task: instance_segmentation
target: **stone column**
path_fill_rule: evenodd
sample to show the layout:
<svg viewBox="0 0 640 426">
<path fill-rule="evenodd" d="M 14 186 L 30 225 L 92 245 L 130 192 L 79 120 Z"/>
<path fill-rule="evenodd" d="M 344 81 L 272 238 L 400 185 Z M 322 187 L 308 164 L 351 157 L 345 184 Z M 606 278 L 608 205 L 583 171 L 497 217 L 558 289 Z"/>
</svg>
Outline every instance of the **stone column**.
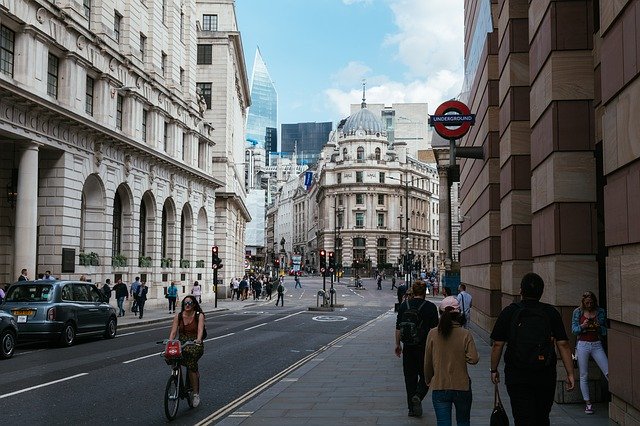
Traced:
<svg viewBox="0 0 640 426">
<path fill-rule="evenodd" d="M 28 270 L 28 277 L 32 279 L 36 278 L 36 258 L 38 191 L 38 145 L 30 142 L 21 153 L 19 162 L 15 227 L 14 254 L 14 273 L 12 278 L 16 279 L 24 267 Z"/>
</svg>

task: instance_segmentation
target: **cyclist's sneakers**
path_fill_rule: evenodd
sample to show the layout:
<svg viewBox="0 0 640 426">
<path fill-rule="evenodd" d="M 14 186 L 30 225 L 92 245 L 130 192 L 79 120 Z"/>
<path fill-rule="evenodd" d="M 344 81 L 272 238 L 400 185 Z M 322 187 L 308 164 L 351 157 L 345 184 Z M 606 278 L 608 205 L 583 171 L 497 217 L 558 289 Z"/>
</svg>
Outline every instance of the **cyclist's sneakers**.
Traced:
<svg viewBox="0 0 640 426">
<path fill-rule="evenodd" d="M 594 412 L 592 405 L 593 404 L 586 404 L 585 411 L 586 414 L 593 414 Z"/>
<path fill-rule="evenodd" d="M 192 401 L 193 405 L 194 408 L 198 407 L 200 403 L 200 399 L 199 394 L 195 393 L 194 393 L 192 397 Z"/>
</svg>

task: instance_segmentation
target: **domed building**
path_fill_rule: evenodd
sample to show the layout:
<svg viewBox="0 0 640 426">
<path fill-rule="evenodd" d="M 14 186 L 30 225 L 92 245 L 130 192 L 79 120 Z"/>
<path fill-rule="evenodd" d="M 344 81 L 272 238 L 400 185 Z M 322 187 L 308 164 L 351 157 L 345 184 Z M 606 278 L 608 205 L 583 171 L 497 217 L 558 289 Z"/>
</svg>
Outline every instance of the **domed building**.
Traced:
<svg viewBox="0 0 640 426">
<path fill-rule="evenodd" d="M 436 265 L 438 249 L 437 234 L 439 216 L 436 196 L 439 189 L 438 173 L 435 165 L 424 163 L 408 155 L 406 142 L 389 142 L 387 129 L 376 115 L 368 109 L 364 94 L 360 110 L 340 122 L 325 147 L 317 178 L 318 186 L 316 200 L 318 204 L 318 250 L 336 251 L 336 260 L 346 275 L 367 275 L 379 270 L 398 270 L 406 274 L 408 266 L 412 271 L 430 270 Z M 405 256 L 411 260 L 410 267 L 404 262 Z"/>
</svg>

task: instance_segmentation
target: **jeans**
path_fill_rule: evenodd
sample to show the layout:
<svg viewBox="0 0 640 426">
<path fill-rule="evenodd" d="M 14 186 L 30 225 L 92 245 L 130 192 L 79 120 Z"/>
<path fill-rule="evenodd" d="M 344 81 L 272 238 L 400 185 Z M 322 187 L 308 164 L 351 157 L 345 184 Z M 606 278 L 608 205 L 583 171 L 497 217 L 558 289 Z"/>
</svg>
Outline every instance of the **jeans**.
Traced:
<svg viewBox="0 0 640 426">
<path fill-rule="evenodd" d="M 123 306 L 125 298 L 126 297 L 118 297 L 117 299 L 118 311 L 118 315 L 121 316 L 125 314 L 125 310 Z"/>
<path fill-rule="evenodd" d="M 470 425 L 470 416 L 472 401 L 472 391 L 446 390 L 432 390 L 432 399 L 437 421 L 437 426 L 449 426 L 453 423 L 451 413 L 452 409 L 452 405 L 455 406 L 457 426 L 466 426 Z"/>
<path fill-rule="evenodd" d="M 276 306 L 278 306 L 278 303 L 281 302 L 281 306 L 284 306 L 284 297 L 283 293 L 278 293 L 277 301 L 276 302 Z"/>
<path fill-rule="evenodd" d="M 146 301 L 146 299 L 138 299 L 138 303 L 139 317 L 141 320 L 143 317 L 143 315 L 144 305 Z"/>
<path fill-rule="evenodd" d="M 176 302 L 177 299 L 174 297 L 168 297 L 169 307 L 169 311 L 171 311 L 175 312 Z"/>
<path fill-rule="evenodd" d="M 588 365 L 589 357 L 592 357 L 604 375 L 608 378 L 608 360 L 600 341 L 591 342 L 585 341 L 578 341 L 576 349 L 578 361 L 578 366 L 580 374 L 580 387 L 584 401 L 590 401 L 588 381 Z"/>
<path fill-rule="evenodd" d="M 403 369 L 407 398 L 408 409 L 412 409 L 411 400 L 414 395 L 416 395 L 422 400 L 426 396 L 428 389 L 425 381 L 424 372 L 424 362 L 425 344 L 424 343 L 414 346 L 403 345 Z"/>
<path fill-rule="evenodd" d="M 512 384 L 507 383 L 506 387 L 510 398 L 515 426 L 550 426 L 549 414 L 553 404 L 556 384 L 556 376 L 550 376 L 538 381 L 532 381 L 527 384 L 518 383 Z"/>
</svg>

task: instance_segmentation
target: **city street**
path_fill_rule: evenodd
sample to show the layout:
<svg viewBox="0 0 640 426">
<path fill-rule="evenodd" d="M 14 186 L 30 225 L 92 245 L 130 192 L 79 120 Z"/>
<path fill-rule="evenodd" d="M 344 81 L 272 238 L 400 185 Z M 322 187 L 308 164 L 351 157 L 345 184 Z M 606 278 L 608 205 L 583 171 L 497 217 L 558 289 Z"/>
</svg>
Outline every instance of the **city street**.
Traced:
<svg viewBox="0 0 640 426">
<path fill-rule="evenodd" d="M 157 323 L 120 328 L 115 340 L 90 339 L 80 340 L 77 345 L 69 348 L 58 348 L 43 344 L 21 344 L 14 357 L 1 363 L 0 385 L 4 419 L 30 424 L 92 423 L 97 424 L 125 423 L 156 424 L 164 422 L 163 394 L 170 369 L 159 355 L 162 347 L 155 342 L 169 337 L 170 322 L 168 318 Z M 289 367 L 333 341 L 392 308 L 396 293 L 390 290 L 390 280 L 384 281 L 384 291 L 377 291 L 373 280 L 364 279 L 365 290 L 355 290 L 344 283 L 336 284 L 338 302 L 346 306 L 331 312 L 310 312 L 307 308 L 316 305 L 317 291 L 322 288 L 321 277 L 302 277 L 302 289 L 293 289 L 293 277 L 286 277 L 285 307 L 274 307 L 275 300 L 234 302 L 222 299 L 217 307 L 230 309 L 207 314 L 208 337 L 205 344 L 205 354 L 200 360 L 202 404 L 197 409 L 191 409 L 182 401 L 176 424 L 194 424 L 227 405 Z"/>
</svg>

